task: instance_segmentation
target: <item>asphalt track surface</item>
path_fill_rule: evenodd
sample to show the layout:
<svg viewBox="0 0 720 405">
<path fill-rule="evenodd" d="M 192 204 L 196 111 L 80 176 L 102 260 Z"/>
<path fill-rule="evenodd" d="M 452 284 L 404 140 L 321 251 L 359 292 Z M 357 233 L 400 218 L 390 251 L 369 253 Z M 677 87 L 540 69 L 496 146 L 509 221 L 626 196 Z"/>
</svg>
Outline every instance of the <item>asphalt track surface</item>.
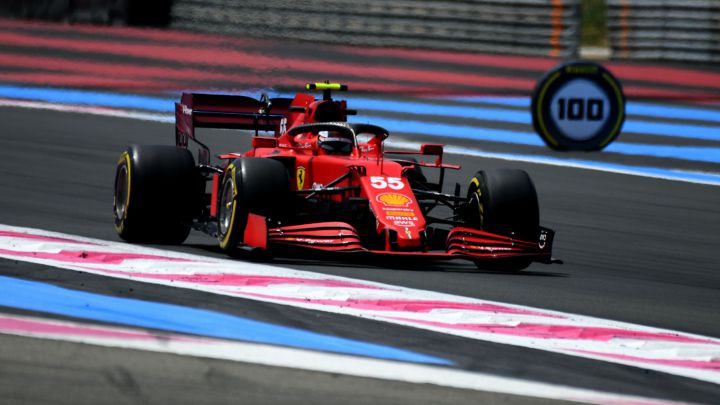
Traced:
<svg viewBox="0 0 720 405">
<path fill-rule="evenodd" d="M 538 165 L 512 164 L 530 171 L 539 192 L 543 223 L 557 230 L 556 255 L 566 261 L 562 266 L 533 265 L 529 271 L 518 274 L 480 272 L 462 262 L 391 266 L 280 259 L 275 263 L 294 268 L 614 319 L 711 336 L 720 336 L 717 256 L 720 191 L 715 187 Z M 167 125 L 56 112 L 1 109 L 0 121 L 6 123 L 3 136 L 0 223 L 39 228 L 111 240 L 116 238 L 110 220 L 114 164 L 118 150 L 132 142 L 165 143 L 172 128 Z M 452 359 L 466 369 L 602 390 L 713 404 L 720 392 L 716 385 L 627 367 L 530 350 L 468 340 L 384 324 L 252 302 L 236 302 L 202 293 L 152 286 L 3 260 L 0 265 L 4 274 L 82 290 L 206 308 L 305 329 L 405 347 Z M 143 398 L 195 402 L 174 388 L 195 381 L 202 385 L 207 382 L 195 368 L 244 368 L 219 361 L 167 359 L 172 356 L 149 354 L 122 354 L 137 357 L 133 367 L 116 363 L 114 350 L 93 349 L 97 355 L 66 362 L 61 356 L 70 344 L 3 337 L 4 354 L 2 391 L 15 399 L 47 400 L 68 384 L 87 385 L 116 395 L 101 396 L 100 402 L 137 402 Z M 324 396 L 318 392 L 338 386 L 321 380 L 318 387 L 287 387 L 290 393 L 263 389 L 246 381 L 262 400 L 283 402 L 288 394 L 312 403 L 339 396 L 351 403 L 371 402 L 366 395 L 353 395 L 350 389 Z M 395 384 L 385 383 L 375 391 L 382 402 L 422 403 L 429 393 L 394 396 Z M 180 250 L 209 255 L 217 255 L 213 239 L 195 234 Z M 507 162 L 453 157 L 453 161 L 470 168 L 506 166 Z M 232 399 L 236 388 L 211 391 L 201 397 L 209 403 Z M 95 363 L 97 357 L 107 362 L 106 373 L 95 374 L 89 381 L 83 368 Z M 67 393 L 68 402 L 94 401 L 83 388 Z M 7 356 L 28 350 L 41 351 L 43 361 Z M 450 397 L 428 388 L 434 396 L 452 403 L 462 402 L 463 392 Z M 119 389 L 110 373 L 119 369 L 130 389 Z M 292 381 L 304 372 L 270 370 L 287 376 L 273 378 Z M 151 372 L 155 369 L 168 384 L 152 384 Z M 21 388 L 29 373 L 34 376 L 33 390 Z M 448 180 L 464 182 L 473 169 Z M 165 369 L 145 368 L 160 361 L 169 363 Z M 236 387 L 231 377 L 225 385 Z M 320 397 L 307 397 L 309 390 Z"/>
<path fill-rule="evenodd" d="M 476 169 L 513 166 L 527 170 L 535 181 L 541 205 L 541 223 L 556 230 L 555 253 L 565 264 L 548 266 L 536 264 L 523 273 L 482 272 L 463 262 L 354 263 L 308 259 L 277 258 L 274 263 L 286 267 L 617 320 L 716 337 L 720 336 L 720 251 L 720 187 L 553 166 L 451 155 L 445 160 L 464 166 L 462 172 L 450 173 L 447 182 L 465 184 Z M 551 401 L 514 396 L 474 392 L 182 356 L 96 347 L 64 342 L 0 335 L 0 398 L 7 403 L 400 403 L 412 404 L 459 403 L 543 404 Z M 711 404 L 720 402 L 720 387 L 710 383 L 632 367 L 468 339 L 372 321 L 240 299 L 230 299 L 206 293 L 114 279 L 2 259 L 0 274 L 91 292 L 203 308 L 282 325 L 408 349 L 449 359 L 462 369 L 611 392 Z M 0 223 L 62 232 L 107 240 L 117 240 L 112 223 L 112 182 L 118 153 L 129 143 L 168 144 L 172 139 L 171 125 L 70 113 L 0 107 L 1 138 L 0 161 Z M 183 246 L 163 248 L 220 257 L 214 240 L 195 232 Z M 239 150 L 247 149 L 248 139 L 233 138 L 230 142 Z M 684 168 L 708 169 L 708 165 L 683 162 Z M 502 146 L 508 150 L 523 152 L 523 147 Z M 3 312 L 27 313 L 4 307 Z"/>
</svg>

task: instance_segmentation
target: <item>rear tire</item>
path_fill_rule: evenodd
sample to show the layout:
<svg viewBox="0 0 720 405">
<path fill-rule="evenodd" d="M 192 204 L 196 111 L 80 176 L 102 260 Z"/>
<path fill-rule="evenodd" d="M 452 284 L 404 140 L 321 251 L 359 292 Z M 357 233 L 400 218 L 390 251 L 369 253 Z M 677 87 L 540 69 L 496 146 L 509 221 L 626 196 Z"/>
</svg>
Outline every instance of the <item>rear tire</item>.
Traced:
<svg viewBox="0 0 720 405">
<path fill-rule="evenodd" d="M 267 217 L 275 217 L 282 212 L 283 204 L 287 203 L 290 189 L 290 178 L 287 169 L 281 162 L 266 158 L 243 157 L 235 160 L 228 167 L 222 181 L 218 203 L 218 239 L 221 249 L 232 255 L 236 255 L 240 253 L 239 247 L 242 243 L 249 212 Z"/>
<path fill-rule="evenodd" d="M 493 233 L 525 240 L 532 240 L 537 237 L 539 226 L 539 207 L 536 191 L 532 180 L 525 171 L 517 169 L 495 169 L 476 172 L 470 182 L 467 195 L 468 201 L 468 207 L 465 217 L 466 223 L 471 227 Z M 476 260 L 477 267 L 485 269 L 490 268 L 517 271 L 528 267 L 533 260 L 522 258 L 514 258 L 499 261 L 495 264 Z"/>
<path fill-rule="evenodd" d="M 155 145 L 143 146 L 131 145 L 120 156 L 116 167 L 114 205 L 115 228 L 119 236 L 126 241 L 136 243 L 171 244 L 180 244 L 186 239 L 189 233 L 194 211 L 197 206 L 199 177 L 195 168 L 194 160 L 189 151 L 173 146 Z"/>
</svg>

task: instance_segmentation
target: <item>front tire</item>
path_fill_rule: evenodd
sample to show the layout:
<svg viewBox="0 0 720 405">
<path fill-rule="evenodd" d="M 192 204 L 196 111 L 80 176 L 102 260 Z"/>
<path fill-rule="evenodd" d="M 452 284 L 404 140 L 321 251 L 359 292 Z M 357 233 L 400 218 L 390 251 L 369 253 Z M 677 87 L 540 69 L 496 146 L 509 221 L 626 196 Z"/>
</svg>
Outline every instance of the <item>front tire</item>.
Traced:
<svg viewBox="0 0 720 405">
<path fill-rule="evenodd" d="M 221 186 L 218 202 L 218 241 L 221 249 L 232 255 L 238 255 L 243 239 L 249 212 L 267 217 L 276 217 L 282 214 L 283 203 L 287 203 L 290 189 L 290 180 L 288 171 L 281 162 L 266 158 L 243 157 L 235 160 L 226 169 Z"/>
<path fill-rule="evenodd" d="M 468 203 L 465 219 L 467 224 L 471 227 L 488 232 L 525 240 L 532 240 L 537 237 L 539 226 L 539 206 L 536 191 L 532 180 L 525 171 L 517 169 L 493 169 L 477 172 L 470 182 L 467 195 Z M 497 268 L 514 271 L 521 270 L 528 267 L 533 260 L 523 258 L 503 259 L 497 263 Z M 476 265 L 481 268 L 488 268 L 488 262 L 476 261 Z"/>
<path fill-rule="evenodd" d="M 146 145 L 142 146 L 132 145 L 121 154 L 116 167 L 114 203 L 114 219 L 116 231 L 122 239 L 132 243 L 181 244 L 188 236 L 196 202 L 199 177 L 195 169 L 194 159 L 189 151 L 174 146 L 154 145 Z"/>
</svg>

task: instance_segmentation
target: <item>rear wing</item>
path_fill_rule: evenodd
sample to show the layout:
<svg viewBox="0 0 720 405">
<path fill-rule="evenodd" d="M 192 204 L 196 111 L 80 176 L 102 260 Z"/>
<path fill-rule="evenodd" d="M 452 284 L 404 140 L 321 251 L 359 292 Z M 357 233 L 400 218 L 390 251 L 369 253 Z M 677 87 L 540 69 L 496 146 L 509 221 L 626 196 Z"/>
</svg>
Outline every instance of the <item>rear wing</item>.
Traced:
<svg viewBox="0 0 720 405">
<path fill-rule="evenodd" d="M 286 98 L 275 98 L 269 99 L 264 96 L 261 100 L 239 95 L 226 95 L 187 93 L 183 93 L 180 102 L 176 104 L 176 146 L 186 148 L 190 139 L 196 142 L 204 149 L 208 149 L 195 138 L 195 128 L 221 128 L 254 130 L 256 134 L 260 131 L 268 131 L 275 132 L 275 136 L 281 134 L 285 129 L 292 99 Z"/>
</svg>

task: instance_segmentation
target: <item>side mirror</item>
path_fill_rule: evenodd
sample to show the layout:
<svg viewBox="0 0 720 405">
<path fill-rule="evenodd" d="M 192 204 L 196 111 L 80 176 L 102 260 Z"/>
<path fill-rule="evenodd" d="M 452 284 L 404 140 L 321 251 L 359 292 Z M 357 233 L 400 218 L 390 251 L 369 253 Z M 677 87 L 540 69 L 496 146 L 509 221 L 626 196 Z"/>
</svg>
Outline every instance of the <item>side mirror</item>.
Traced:
<svg viewBox="0 0 720 405">
<path fill-rule="evenodd" d="M 443 145 L 439 144 L 422 144 L 420 150 L 420 154 L 425 155 L 442 156 L 443 154 Z"/>
<path fill-rule="evenodd" d="M 443 150 L 443 145 L 439 144 L 422 144 L 419 152 L 423 155 L 427 155 L 438 156 L 434 164 L 438 165 L 442 164 L 442 159 L 444 148 Z"/>
</svg>

